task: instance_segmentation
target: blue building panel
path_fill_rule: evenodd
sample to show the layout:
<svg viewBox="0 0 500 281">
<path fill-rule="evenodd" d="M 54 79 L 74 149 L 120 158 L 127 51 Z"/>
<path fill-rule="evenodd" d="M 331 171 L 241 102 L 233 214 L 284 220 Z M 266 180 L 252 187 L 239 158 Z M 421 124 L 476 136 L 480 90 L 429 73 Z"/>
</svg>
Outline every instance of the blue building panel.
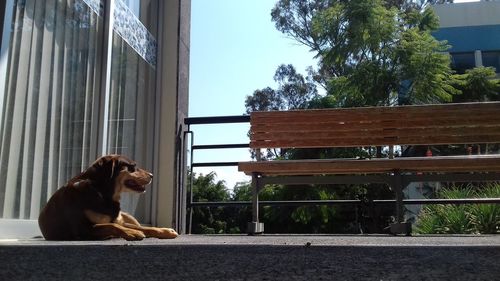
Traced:
<svg viewBox="0 0 500 281">
<path fill-rule="evenodd" d="M 456 27 L 442 28 L 432 34 L 437 40 L 447 40 L 452 47 L 449 51 L 454 53 L 461 52 L 471 52 L 475 50 L 489 51 L 500 50 L 500 25 L 486 25 L 482 26 L 470 26 Z"/>
</svg>

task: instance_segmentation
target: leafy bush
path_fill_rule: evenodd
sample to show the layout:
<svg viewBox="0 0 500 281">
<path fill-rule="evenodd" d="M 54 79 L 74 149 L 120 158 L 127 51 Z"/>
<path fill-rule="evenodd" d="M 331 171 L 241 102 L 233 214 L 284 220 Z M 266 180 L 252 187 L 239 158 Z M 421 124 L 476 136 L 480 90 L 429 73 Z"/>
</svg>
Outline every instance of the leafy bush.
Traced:
<svg viewBox="0 0 500 281">
<path fill-rule="evenodd" d="M 466 205 L 428 205 L 423 208 L 416 223 L 416 233 L 425 234 L 485 234 L 500 233 L 500 204 L 468 204 Z M 438 198 L 449 199 L 472 198 L 500 198 L 500 183 L 489 184 L 481 188 L 470 186 L 463 188 L 456 187 L 448 189 L 444 189 L 438 193 Z"/>
</svg>

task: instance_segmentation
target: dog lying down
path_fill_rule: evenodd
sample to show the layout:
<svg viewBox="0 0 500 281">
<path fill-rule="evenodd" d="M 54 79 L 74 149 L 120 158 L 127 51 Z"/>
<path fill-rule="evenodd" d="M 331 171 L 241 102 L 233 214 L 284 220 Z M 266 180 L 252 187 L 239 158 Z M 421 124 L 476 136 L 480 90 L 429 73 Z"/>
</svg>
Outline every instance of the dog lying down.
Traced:
<svg viewBox="0 0 500 281">
<path fill-rule="evenodd" d="M 48 240 L 99 240 L 113 238 L 123 238 L 127 240 L 141 240 L 146 237 L 154 237 L 164 239 L 174 238 L 178 236 L 175 230 L 168 228 L 142 227 L 134 217 L 120 210 L 120 196 L 122 192 L 133 192 L 142 193 L 146 190 L 145 186 L 151 182 L 153 175 L 145 170 L 136 167 L 135 163 L 123 156 L 117 155 L 108 155 L 99 158 L 92 165 L 79 175 L 71 179 L 62 187 L 55 192 L 41 212 L 38 221 L 43 236 Z"/>
</svg>

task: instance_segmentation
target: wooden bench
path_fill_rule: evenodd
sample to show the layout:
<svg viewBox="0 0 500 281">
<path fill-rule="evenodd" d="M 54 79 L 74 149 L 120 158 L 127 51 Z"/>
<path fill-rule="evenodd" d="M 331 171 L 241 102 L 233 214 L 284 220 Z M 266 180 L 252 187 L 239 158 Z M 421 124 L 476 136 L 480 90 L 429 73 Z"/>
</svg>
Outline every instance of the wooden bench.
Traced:
<svg viewBox="0 0 500 281">
<path fill-rule="evenodd" d="M 248 233 L 263 233 L 263 224 L 259 222 L 259 191 L 267 184 L 347 184 L 380 183 L 388 184 L 395 193 L 396 203 L 396 223 L 391 226 L 391 232 L 410 234 L 411 226 L 404 221 L 403 188 L 411 182 L 440 181 L 491 181 L 500 180 L 500 154 L 422 157 L 396 157 L 364 159 L 320 159 L 298 160 L 278 160 L 264 161 L 260 159 L 260 150 L 267 148 L 282 148 L 387 147 L 391 149 L 395 146 L 500 143 L 500 102 L 483 103 L 449 104 L 385 107 L 259 112 L 251 112 L 250 147 L 256 150 L 257 161 L 240 162 L 238 170 L 252 176 L 252 221 L 249 225 Z"/>
</svg>

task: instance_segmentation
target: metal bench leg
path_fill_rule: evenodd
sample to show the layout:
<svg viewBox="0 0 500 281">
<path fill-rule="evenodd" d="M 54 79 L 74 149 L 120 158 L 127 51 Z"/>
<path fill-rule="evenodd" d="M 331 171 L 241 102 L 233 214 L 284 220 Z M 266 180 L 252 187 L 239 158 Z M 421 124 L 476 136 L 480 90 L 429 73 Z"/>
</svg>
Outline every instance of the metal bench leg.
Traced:
<svg viewBox="0 0 500 281">
<path fill-rule="evenodd" d="M 259 193 L 261 188 L 260 183 L 259 176 L 257 173 L 253 173 L 252 176 L 252 187 L 251 185 L 252 191 L 252 221 L 247 224 L 247 233 L 250 235 L 262 234 L 264 231 L 264 224 L 259 222 Z"/>
<path fill-rule="evenodd" d="M 390 230 L 392 234 L 406 234 L 407 236 L 411 235 L 412 230 L 411 223 L 404 221 L 404 213 L 403 194 L 403 190 L 402 179 L 401 175 L 399 171 L 395 171 L 393 177 L 392 186 L 391 186 L 395 193 L 396 197 L 396 222 L 390 225 Z"/>
</svg>

